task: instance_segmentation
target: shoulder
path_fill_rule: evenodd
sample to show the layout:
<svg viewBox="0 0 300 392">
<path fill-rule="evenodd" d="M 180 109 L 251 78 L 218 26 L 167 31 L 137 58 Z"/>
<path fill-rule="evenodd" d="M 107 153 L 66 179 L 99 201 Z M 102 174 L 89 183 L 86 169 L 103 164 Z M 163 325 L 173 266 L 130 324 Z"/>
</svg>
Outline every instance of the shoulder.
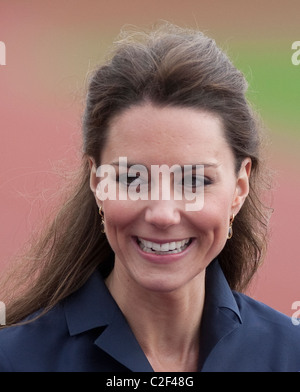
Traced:
<svg viewBox="0 0 300 392">
<path fill-rule="evenodd" d="M 30 359 L 39 357 L 48 358 L 48 364 L 45 364 L 46 367 L 51 364 L 55 350 L 52 349 L 57 346 L 57 342 L 63 339 L 67 332 L 66 323 L 64 319 L 64 314 L 59 305 L 33 321 L 15 326 L 11 326 L 0 330 L 0 371 L 25 371 L 30 370 Z M 29 317 L 27 321 L 31 318 L 39 316 L 40 311 Z"/>
<path fill-rule="evenodd" d="M 233 292 L 240 311 L 242 322 L 241 328 L 244 338 L 246 335 L 247 339 L 243 344 L 244 348 L 249 347 L 252 345 L 260 351 L 262 356 L 272 358 L 272 367 L 276 369 L 293 369 L 300 372 L 300 322 L 282 313 L 259 301 L 255 300 L 244 294 Z"/>
<path fill-rule="evenodd" d="M 239 308 L 242 317 L 246 322 L 251 324 L 251 325 L 259 323 L 261 326 L 265 325 L 269 328 L 287 329 L 293 331 L 298 337 L 300 333 L 300 328 L 295 328 L 297 323 L 294 323 L 292 318 L 261 302 L 254 299 L 244 294 L 236 292 L 232 292 L 235 298 Z"/>
<path fill-rule="evenodd" d="M 110 331 L 112 335 L 112 347 L 117 350 L 120 346 L 116 342 L 122 341 L 122 336 L 128 336 L 128 327 L 124 327 L 124 323 L 119 323 L 122 314 L 109 293 L 103 280 L 97 272 L 91 276 L 84 285 L 57 304 L 50 310 L 46 312 L 40 311 L 28 317 L 27 321 L 15 326 L 11 326 L 0 330 L 0 372 L 85 372 L 124 371 L 125 367 L 107 355 L 107 342 L 105 336 L 107 337 L 107 325 L 112 324 Z M 123 324 L 123 331 L 118 327 Z M 115 317 L 118 311 L 121 315 Z M 103 350 L 101 344 L 105 346 Z M 102 335 L 105 330 L 106 334 Z"/>
</svg>

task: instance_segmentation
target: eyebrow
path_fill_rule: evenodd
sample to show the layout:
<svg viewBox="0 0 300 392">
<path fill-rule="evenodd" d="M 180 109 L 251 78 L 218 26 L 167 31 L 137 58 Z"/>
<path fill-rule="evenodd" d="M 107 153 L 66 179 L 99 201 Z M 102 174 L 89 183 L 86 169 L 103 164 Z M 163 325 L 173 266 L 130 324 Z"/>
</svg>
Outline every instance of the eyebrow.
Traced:
<svg viewBox="0 0 300 392">
<path fill-rule="evenodd" d="M 197 166 L 202 166 L 205 168 L 214 167 L 212 168 L 216 168 L 221 164 L 216 163 L 212 163 L 208 162 L 210 163 L 205 163 L 189 164 L 185 164 L 183 165 L 175 164 L 171 166 L 177 165 L 182 169 L 187 166 L 190 167 L 191 167 L 192 170 L 196 170 Z M 143 166 L 147 168 L 147 166 L 141 163 L 137 163 L 127 162 L 127 165 L 122 162 L 117 161 L 113 161 L 111 164 L 111 165 L 116 166 L 120 166 L 129 168 L 135 165 L 139 166 Z M 162 166 L 163 164 L 161 165 L 154 165 L 157 166 Z"/>
</svg>

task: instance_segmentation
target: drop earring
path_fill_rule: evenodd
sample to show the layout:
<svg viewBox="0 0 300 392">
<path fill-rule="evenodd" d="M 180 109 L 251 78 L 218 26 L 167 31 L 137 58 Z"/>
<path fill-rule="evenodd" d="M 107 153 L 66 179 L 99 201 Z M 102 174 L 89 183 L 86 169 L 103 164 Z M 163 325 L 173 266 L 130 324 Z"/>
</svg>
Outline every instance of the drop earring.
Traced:
<svg viewBox="0 0 300 392">
<path fill-rule="evenodd" d="M 104 214 L 102 208 L 102 206 L 100 206 L 99 209 L 99 214 L 101 218 L 101 223 L 102 227 L 101 232 L 104 233 L 105 233 L 105 229 Z"/>
<path fill-rule="evenodd" d="M 232 227 L 235 215 L 234 217 L 234 214 L 232 214 L 232 217 L 230 219 L 228 233 L 227 239 L 231 239 L 233 235 L 233 231 Z"/>
</svg>

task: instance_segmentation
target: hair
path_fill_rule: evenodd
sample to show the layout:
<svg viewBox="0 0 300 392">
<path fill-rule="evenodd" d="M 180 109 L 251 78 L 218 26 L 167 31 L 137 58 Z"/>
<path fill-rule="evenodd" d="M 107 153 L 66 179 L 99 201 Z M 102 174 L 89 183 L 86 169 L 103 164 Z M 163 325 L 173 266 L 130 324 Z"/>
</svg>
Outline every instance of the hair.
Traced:
<svg viewBox="0 0 300 392">
<path fill-rule="evenodd" d="M 217 115 L 222 121 L 227 142 L 234 154 L 237 173 L 246 156 L 252 159 L 249 194 L 234 222 L 234 234 L 217 257 L 232 290 L 244 291 L 264 257 L 266 250 L 269 214 L 261 199 L 261 192 L 264 187 L 265 179 L 261 170 L 263 166 L 261 158 L 261 125 L 246 98 L 247 82 L 245 78 L 213 40 L 199 31 L 163 23 L 147 32 L 133 31 L 123 31 L 114 46 L 110 56 L 103 64 L 93 71 L 89 80 L 82 123 L 83 139 L 82 163 L 68 198 L 64 202 L 50 225 L 31 247 L 24 260 L 29 260 L 26 273 L 18 271 L 18 288 L 24 287 L 7 307 L 7 326 L 17 323 L 39 309 L 48 310 L 83 285 L 92 273 L 99 268 L 105 278 L 113 267 L 113 252 L 105 236 L 101 231 L 101 218 L 89 183 L 90 173 L 88 158 L 92 157 L 98 166 L 101 161 L 101 152 L 104 146 L 112 119 L 126 109 L 147 102 L 163 107 L 167 106 L 200 109 Z"/>
</svg>

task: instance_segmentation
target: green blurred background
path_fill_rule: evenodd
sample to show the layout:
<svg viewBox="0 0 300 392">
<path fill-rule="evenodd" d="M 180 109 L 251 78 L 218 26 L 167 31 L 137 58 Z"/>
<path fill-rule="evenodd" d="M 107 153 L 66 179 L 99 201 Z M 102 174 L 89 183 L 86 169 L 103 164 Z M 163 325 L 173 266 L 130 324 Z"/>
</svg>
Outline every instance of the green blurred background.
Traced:
<svg viewBox="0 0 300 392">
<path fill-rule="evenodd" d="M 102 60 L 122 27 L 132 25 L 143 28 L 148 28 L 157 21 L 164 20 L 188 27 L 197 28 L 214 38 L 227 53 L 237 67 L 244 72 L 249 83 L 248 97 L 264 121 L 269 139 L 267 147 L 269 164 L 274 170 L 276 187 L 273 192 L 273 205 L 275 209 L 271 222 L 271 238 L 267 259 L 249 290 L 249 294 L 287 314 L 292 316 L 291 303 L 300 300 L 300 259 L 298 252 L 300 210 L 298 205 L 300 193 L 299 165 L 300 129 L 300 67 L 292 64 L 292 42 L 300 40 L 300 2 L 291 0 L 281 1 L 255 1 L 133 0 L 59 0 L 0 0 L 0 40 L 6 44 L 6 66 L 0 66 L 0 219 L 0 270 L 8 265 L 10 259 L 29 236 L 31 232 L 42 220 L 54 202 L 57 190 L 63 185 L 62 170 L 75 168 L 80 158 L 80 129 L 87 74 Z"/>
</svg>

